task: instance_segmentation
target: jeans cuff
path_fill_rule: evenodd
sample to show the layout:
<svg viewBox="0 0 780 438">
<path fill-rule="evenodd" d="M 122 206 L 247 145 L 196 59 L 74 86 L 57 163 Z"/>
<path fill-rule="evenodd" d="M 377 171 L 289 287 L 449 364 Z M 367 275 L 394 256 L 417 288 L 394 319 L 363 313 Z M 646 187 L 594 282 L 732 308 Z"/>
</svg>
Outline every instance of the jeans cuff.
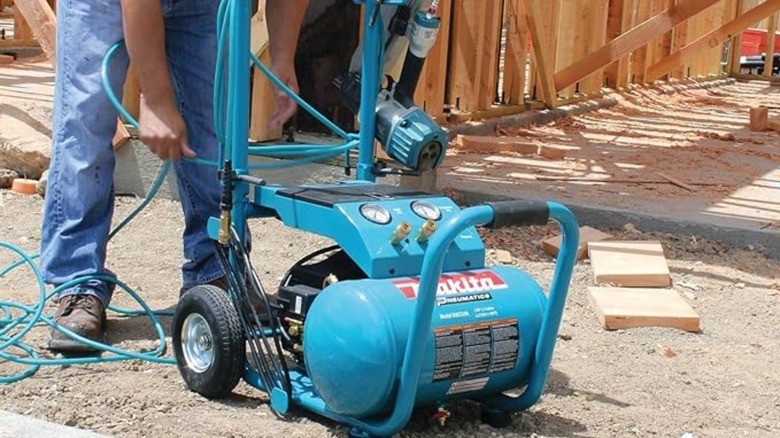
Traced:
<svg viewBox="0 0 780 438">
<path fill-rule="evenodd" d="M 199 275 L 195 280 L 183 282 L 183 288 L 186 290 L 199 285 L 207 284 L 213 281 L 225 276 L 221 269 L 213 274 L 207 275 Z"/>
<path fill-rule="evenodd" d="M 97 289 L 80 285 L 65 290 L 59 293 L 58 300 L 68 296 L 79 295 L 88 295 L 93 296 L 99 299 L 105 308 L 108 308 L 109 304 L 111 300 L 110 292 L 107 292 Z"/>
</svg>

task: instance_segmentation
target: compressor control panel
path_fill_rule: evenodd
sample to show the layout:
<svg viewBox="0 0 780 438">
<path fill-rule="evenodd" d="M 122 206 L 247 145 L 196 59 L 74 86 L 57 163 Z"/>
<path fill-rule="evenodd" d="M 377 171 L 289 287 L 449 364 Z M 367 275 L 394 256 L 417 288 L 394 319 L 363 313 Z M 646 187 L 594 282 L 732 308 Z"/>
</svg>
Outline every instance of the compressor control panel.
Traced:
<svg viewBox="0 0 780 438">
<path fill-rule="evenodd" d="M 387 278 L 418 275 L 431 238 L 442 224 L 462 210 L 449 198 L 389 185 L 350 182 L 342 184 L 299 187 L 258 186 L 255 191 L 253 205 L 256 209 L 254 216 L 276 216 L 288 226 L 328 237 L 340 245 L 369 278 Z M 484 266 L 485 249 L 476 229 L 470 228 L 463 231 L 455 240 L 445 258 L 444 271 L 476 269 Z"/>
</svg>

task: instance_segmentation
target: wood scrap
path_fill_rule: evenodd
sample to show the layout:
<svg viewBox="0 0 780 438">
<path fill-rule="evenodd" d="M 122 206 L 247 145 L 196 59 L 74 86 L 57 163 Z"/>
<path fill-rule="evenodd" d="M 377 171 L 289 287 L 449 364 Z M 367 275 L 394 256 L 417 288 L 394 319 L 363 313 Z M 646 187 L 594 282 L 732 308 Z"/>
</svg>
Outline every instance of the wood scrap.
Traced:
<svg viewBox="0 0 780 438">
<path fill-rule="evenodd" d="M 4 55 L 0 54 L 0 65 L 5 65 L 12 64 L 14 61 L 15 60 L 13 56 L 9 55 Z"/>
<path fill-rule="evenodd" d="M 674 328 L 692 332 L 700 332 L 700 316 L 674 289 L 660 288 L 624 288 L 590 287 L 588 291 L 589 301 L 604 328 L 608 330 L 642 327 L 663 327 Z"/>
<path fill-rule="evenodd" d="M 610 235 L 588 226 L 582 226 L 579 230 L 579 243 L 577 253 L 577 260 L 581 260 L 587 257 L 588 243 L 607 240 L 613 237 Z M 549 255 L 553 257 L 557 257 L 562 243 L 562 236 L 558 235 L 544 240 L 540 243 L 542 250 Z"/>
<path fill-rule="evenodd" d="M 749 115 L 750 113 L 749 127 L 751 131 L 764 131 L 768 129 L 768 107 L 757 107 L 755 108 L 750 108 Z"/>
<path fill-rule="evenodd" d="M 588 251 L 596 283 L 607 283 L 625 287 L 667 287 L 671 285 L 671 277 L 669 268 L 665 258 L 663 249 L 659 241 L 602 241 L 602 242 L 588 242 Z"/>
<path fill-rule="evenodd" d="M 50 5 L 44 0 L 28 0 L 14 3 L 17 10 L 24 18 L 31 28 L 33 36 L 40 44 L 52 65 L 56 66 L 56 20 L 55 15 Z"/>
<path fill-rule="evenodd" d="M 120 118 L 117 121 L 117 128 L 112 141 L 113 148 L 116 150 L 120 148 L 132 138 L 126 127 Z"/>
<path fill-rule="evenodd" d="M 504 152 L 513 152 L 525 155 L 533 155 L 537 153 L 539 149 L 539 145 L 518 138 L 468 135 L 458 135 L 453 143 L 456 148 L 461 150 L 489 154 Z"/>
<path fill-rule="evenodd" d="M 657 175 L 665 179 L 671 183 L 679 187 L 683 188 L 692 192 L 697 192 L 696 188 L 684 182 L 665 174 L 661 172 L 656 172 Z"/>
<path fill-rule="evenodd" d="M 667 184 L 672 183 L 668 180 L 643 179 L 619 178 L 599 179 L 585 176 L 581 177 L 549 176 L 534 175 L 536 181 L 561 182 L 580 182 L 603 183 L 643 184 Z M 719 186 L 726 185 L 725 183 L 715 182 L 690 182 L 686 184 L 694 186 Z"/>
</svg>

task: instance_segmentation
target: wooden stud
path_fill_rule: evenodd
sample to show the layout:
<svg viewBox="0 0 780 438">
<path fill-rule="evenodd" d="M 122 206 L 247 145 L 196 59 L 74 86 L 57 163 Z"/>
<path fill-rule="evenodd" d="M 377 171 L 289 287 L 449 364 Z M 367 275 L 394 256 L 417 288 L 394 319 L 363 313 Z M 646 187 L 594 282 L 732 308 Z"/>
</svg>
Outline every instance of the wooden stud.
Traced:
<svg viewBox="0 0 780 438">
<path fill-rule="evenodd" d="M 588 251 L 596 283 L 611 283 L 619 286 L 632 287 L 668 287 L 671 283 L 670 273 L 660 241 L 617 241 L 615 242 L 589 242 Z"/>
<path fill-rule="evenodd" d="M 34 38 L 21 40 L 13 38 L 15 39 L 0 39 L 0 49 L 16 49 L 35 48 L 39 48 L 40 44 Z"/>
<path fill-rule="evenodd" d="M 124 86 L 122 105 L 132 116 L 138 120 L 140 113 L 141 99 L 140 86 L 136 72 L 131 63 L 128 68 Z"/>
<path fill-rule="evenodd" d="M 751 9 L 738 17 L 707 33 L 682 48 L 677 52 L 665 58 L 648 69 L 648 74 L 651 79 L 655 79 L 668 72 L 681 64 L 688 55 L 704 50 L 719 47 L 719 45 L 736 33 L 743 30 L 752 24 L 776 12 L 780 9 L 780 0 L 766 0 L 766 1 Z"/>
<path fill-rule="evenodd" d="M 768 126 L 768 108 L 764 107 L 758 107 L 754 108 L 750 108 L 749 117 L 749 127 L 751 131 L 763 131 L 767 130 Z"/>
<path fill-rule="evenodd" d="M 728 71 L 732 74 L 741 72 L 742 32 L 739 32 L 732 38 L 729 52 Z M 743 4 L 743 0 L 727 0 L 726 7 L 726 12 L 729 18 L 733 19 L 742 13 Z"/>
<path fill-rule="evenodd" d="M 588 39 L 585 53 L 592 52 L 603 46 L 606 42 L 607 38 L 608 0 L 588 0 L 585 4 L 587 5 L 583 16 L 587 17 L 584 23 L 590 23 L 588 31 L 585 35 L 590 36 Z M 599 69 L 583 79 L 582 84 L 581 91 L 589 95 L 599 95 L 604 84 L 604 73 L 603 69 Z"/>
<path fill-rule="evenodd" d="M 673 289 L 647 288 L 637 289 L 590 287 L 588 291 L 589 301 L 604 328 L 610 330 L 641 327 L 661 327 L 674 328 L 690 332 L 700 332 L 700 318 L 697 312 Z"/>
<path fill-rule="evenodd" d="M 607 24 L 607 41 L 611 42 L 629 30 L 633 27 L 633 12 L 634 0 L 609 0 L 609 6 Z M 607 86 L 617 90 L 623 89 L 626 85 L 628 81 L 628 68 L 629 64 L 627 56 L 621 56 L 617 61 L 606 66 L 604 70 L 605 76 L 605 81 Z"/>
<path fill-rule="evenodd" d="M 579 28 L 584 18 L 580 16 L 580 0 L 561 1 L 557 34 L 557 42 L 555 56 L 555 71 L 570 66 L 575 60 L 575 53 L 583 53 L 584 47 L 582 35 Z M 565 99 L 573 97 L 576 91 L 574 83 L 567 86 L 561 86 L 556 83 L 556 91 L 559 98 Z"/>
<path fill-rule="evenodd" d="M 772 77 L 774 68 L 774 58 L 776 37 L 778 20 L 778 13 L 773 13 L 768 20 L 767 33 L 767 40 L 764 72 L 764 76 Z"/>
<path fill-rule="evenodd" d="M 14 29 L 14 39 L 24 40 L 33 38 L 32 30 L 27 22 L 22 15 L 21 11 L 18 7 L 14 9 L 13 19 Z"/>
<path fill-rule="evenodd" d="M 646 52 L 643 48 L 647 43 L 669 31 L 676 25 L 686 20 L 719 1 L 720 0 L 688 0 L 649 19 L 651 11 L 651 2 L 639 0 L 638 5 L 636 22 L 640 24 L 609 43 L 601 47 L 579 61 L 566 68 L 559 71 L 555 74 L 555 86 L 560 88 L 573 84 L 581 78 L 617 60 L 630 52 L 634 51 L 635 68 L 634 73 L 641 79 L 644 73 L 644 59 Z M 641 83 L 642 79 L 635 81 Z"/>
<path fill-rule="evenodd" d="M 688 43 L 688 21 L 675 26 L 672 35 L 672 45 L 669 54 L 674 53 L 678 51 Z M 674 70 L 670 73 L 670 78 L 681 79 L 685 77 L 684 65 Z M 682 0 L 675 0 L 675 4 L 677 4 Z"/>
<path fill-rule="evenodd" d="M 507 25 L 506 50 L 503 81 L 504 103 L 512 105 L 519 105 L 524 103 L 525 99 L 526 72 L 528 57 L 528 30 L 527 19 L 524 6 L 520 0 L 508 0 L 505 5 L 505 14 Z"/>
<path fill-rule="evenodd" d="M 557 107 L 557 95 L 554 80 L 554 60 L 550 55 L 555 53 L 558 17 L 560 0 L 540 1 L 542 0 L 523 0 L 526 11 L 529 29 L 532 39 L 534 52 L 535 68 L 539 75 L 537 84 L 541 89 L 545 105 L 549 108 Z"/>
</svg>

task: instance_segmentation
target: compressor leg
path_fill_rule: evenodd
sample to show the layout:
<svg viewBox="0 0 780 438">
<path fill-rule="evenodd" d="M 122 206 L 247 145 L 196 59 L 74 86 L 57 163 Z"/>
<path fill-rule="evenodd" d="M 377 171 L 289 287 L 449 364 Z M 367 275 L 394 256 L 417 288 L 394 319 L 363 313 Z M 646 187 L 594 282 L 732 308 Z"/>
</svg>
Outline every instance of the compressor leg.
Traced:
<svg viewBox="0 0 780 438">
<path fill-rule="evenodd" d="M 506 428 L 512 424 L 512 416 L 511 412 L 504 411 L 495 409 L 485 405 L 483 405 L 481 409 L 481 421 L 490 426 L 496 428 Z"/>
</svg>

